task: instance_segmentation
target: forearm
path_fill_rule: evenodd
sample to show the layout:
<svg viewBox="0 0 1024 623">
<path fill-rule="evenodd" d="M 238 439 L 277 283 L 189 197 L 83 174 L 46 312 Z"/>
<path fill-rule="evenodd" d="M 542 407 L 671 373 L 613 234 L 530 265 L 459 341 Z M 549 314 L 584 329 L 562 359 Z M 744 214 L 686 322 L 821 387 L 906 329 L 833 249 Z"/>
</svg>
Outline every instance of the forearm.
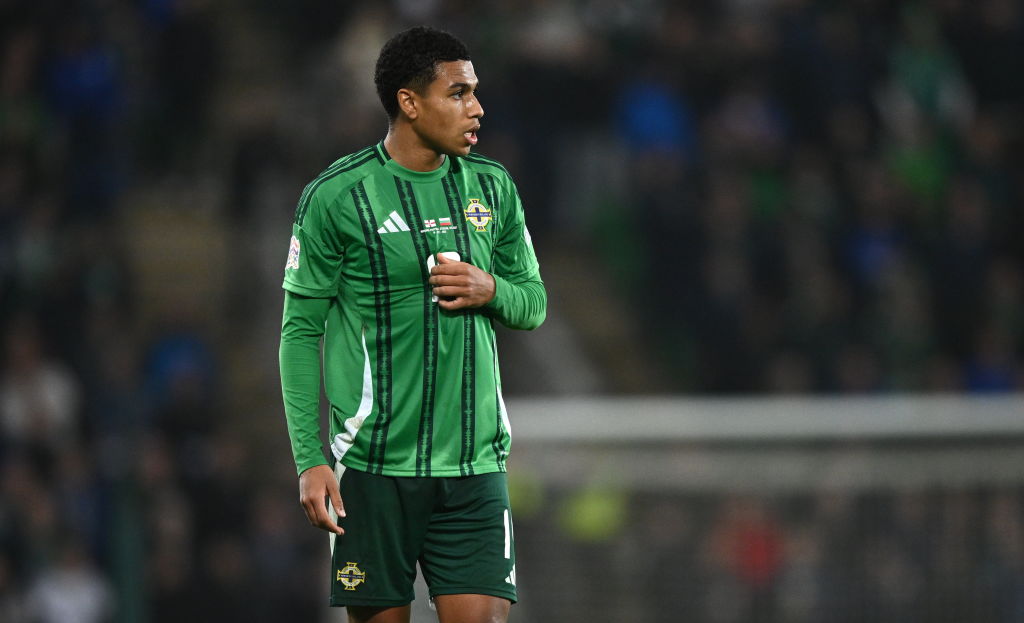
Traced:
<svg viewBox="0 0 1024 623">
<path fill-rule="evenodd" d="M 301 473 L 311 467 L 327 463 L 320 440 L 319 406 L 320 384 L 320 355 L 319 342 L 324 330 L 324 323 L 329 305 L 329 299 L 305 298 L 286 292 L 279 356 L 282 392 L 288 431 L 297 472 Z"/>
<path fill-rule="evenodd" d="M 486 308 L 491 316 L 506 327 L 514 329 L 532 330 L 540 326 L 546 316 L 547 297 L 543 282 L 538 280 L 514 283 L 494 274 L 495 290 L 494 298 L 487 304 Z"/>
</svg>

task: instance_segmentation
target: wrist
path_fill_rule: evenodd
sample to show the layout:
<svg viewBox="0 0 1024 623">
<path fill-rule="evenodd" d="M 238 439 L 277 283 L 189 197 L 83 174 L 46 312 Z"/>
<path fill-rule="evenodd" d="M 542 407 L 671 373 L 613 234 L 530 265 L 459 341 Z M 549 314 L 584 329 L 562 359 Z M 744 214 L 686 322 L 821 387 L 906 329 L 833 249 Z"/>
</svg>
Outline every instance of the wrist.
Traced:
<svg viewBox="0 0 1024 623">
<path fill-rule="evenodd" d="M 484 306 L 491 309 L 495 309 L 499 307 L 503 299 L 504 294 L 504 290 L 507 286 L 503 279 L 496 275 L 488 273 L 491 278 L 493 288 L 490 297 Z"/>
<path fill-rule="evenodd" d="M 321 457 L 319 460 L 315 459 L 310 459 L 296 464 L 297 472 L 300 479 L 309 471 L 322 466 L 329 467 L 328 462 Z"/>
<path fill-rule="evenodd" d="M 495 298 L 497 293 L 497 281 L 493 274 L 489 273 L 484 273 L 487 275 L 490 285 L 488 293 L 482 305 L 487 305 L 491 303 Z"/>
</svg>

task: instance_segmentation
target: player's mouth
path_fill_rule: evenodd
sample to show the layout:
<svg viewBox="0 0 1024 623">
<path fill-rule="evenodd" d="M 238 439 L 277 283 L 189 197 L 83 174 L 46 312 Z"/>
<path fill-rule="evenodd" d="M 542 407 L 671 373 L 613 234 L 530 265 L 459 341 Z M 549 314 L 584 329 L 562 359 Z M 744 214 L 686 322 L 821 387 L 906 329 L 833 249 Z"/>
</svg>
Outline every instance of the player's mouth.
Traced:
<svg viewBox="0 0 1024 623">
<path fill-rule="evenodd" d="M 478 141 L 477 132 L 480 126 L 464 133 L 464 137 L 465 136 L 470 145 L 476 145 Z"/>
</svg>

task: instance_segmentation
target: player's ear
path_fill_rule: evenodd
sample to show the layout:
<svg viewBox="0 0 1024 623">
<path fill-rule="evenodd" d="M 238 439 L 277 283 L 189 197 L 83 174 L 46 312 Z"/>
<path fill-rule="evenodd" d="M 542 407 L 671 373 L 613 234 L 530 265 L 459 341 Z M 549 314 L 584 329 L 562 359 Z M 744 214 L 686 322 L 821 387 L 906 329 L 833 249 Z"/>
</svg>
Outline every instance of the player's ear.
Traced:
<svg viewBox="0 0 1024 623">
<path fill-rule="evenodd" d="M 407 88 L 403 88 L 398 90 L 396 95 L 400 111 L 411 120 L 417 119 L 418 114 L 418 102 L 415 92 Z"/>
</svg>

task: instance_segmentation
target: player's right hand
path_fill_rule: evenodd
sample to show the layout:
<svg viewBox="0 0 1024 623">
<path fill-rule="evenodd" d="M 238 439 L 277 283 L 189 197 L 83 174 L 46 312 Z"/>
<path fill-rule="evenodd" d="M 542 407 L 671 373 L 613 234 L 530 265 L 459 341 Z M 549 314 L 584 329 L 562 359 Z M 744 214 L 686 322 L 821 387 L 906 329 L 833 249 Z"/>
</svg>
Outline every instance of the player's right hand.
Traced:
<svg viewBox="0 0 1024 623">
<path fill-rule="evenodd" d="M 346 517 L 340 494 L 339 486 L 332 469 L 326 465 L 317 465 L 302 472 L 299 477 L 300 503 L 308 519 L 312 525 L 322 529 L 339 535 L 344 534 L 344 530 L 333 521 L 329 515 L 327 508 L 328 498 L 333 506 L 338 517 Z"/>
</svg>

